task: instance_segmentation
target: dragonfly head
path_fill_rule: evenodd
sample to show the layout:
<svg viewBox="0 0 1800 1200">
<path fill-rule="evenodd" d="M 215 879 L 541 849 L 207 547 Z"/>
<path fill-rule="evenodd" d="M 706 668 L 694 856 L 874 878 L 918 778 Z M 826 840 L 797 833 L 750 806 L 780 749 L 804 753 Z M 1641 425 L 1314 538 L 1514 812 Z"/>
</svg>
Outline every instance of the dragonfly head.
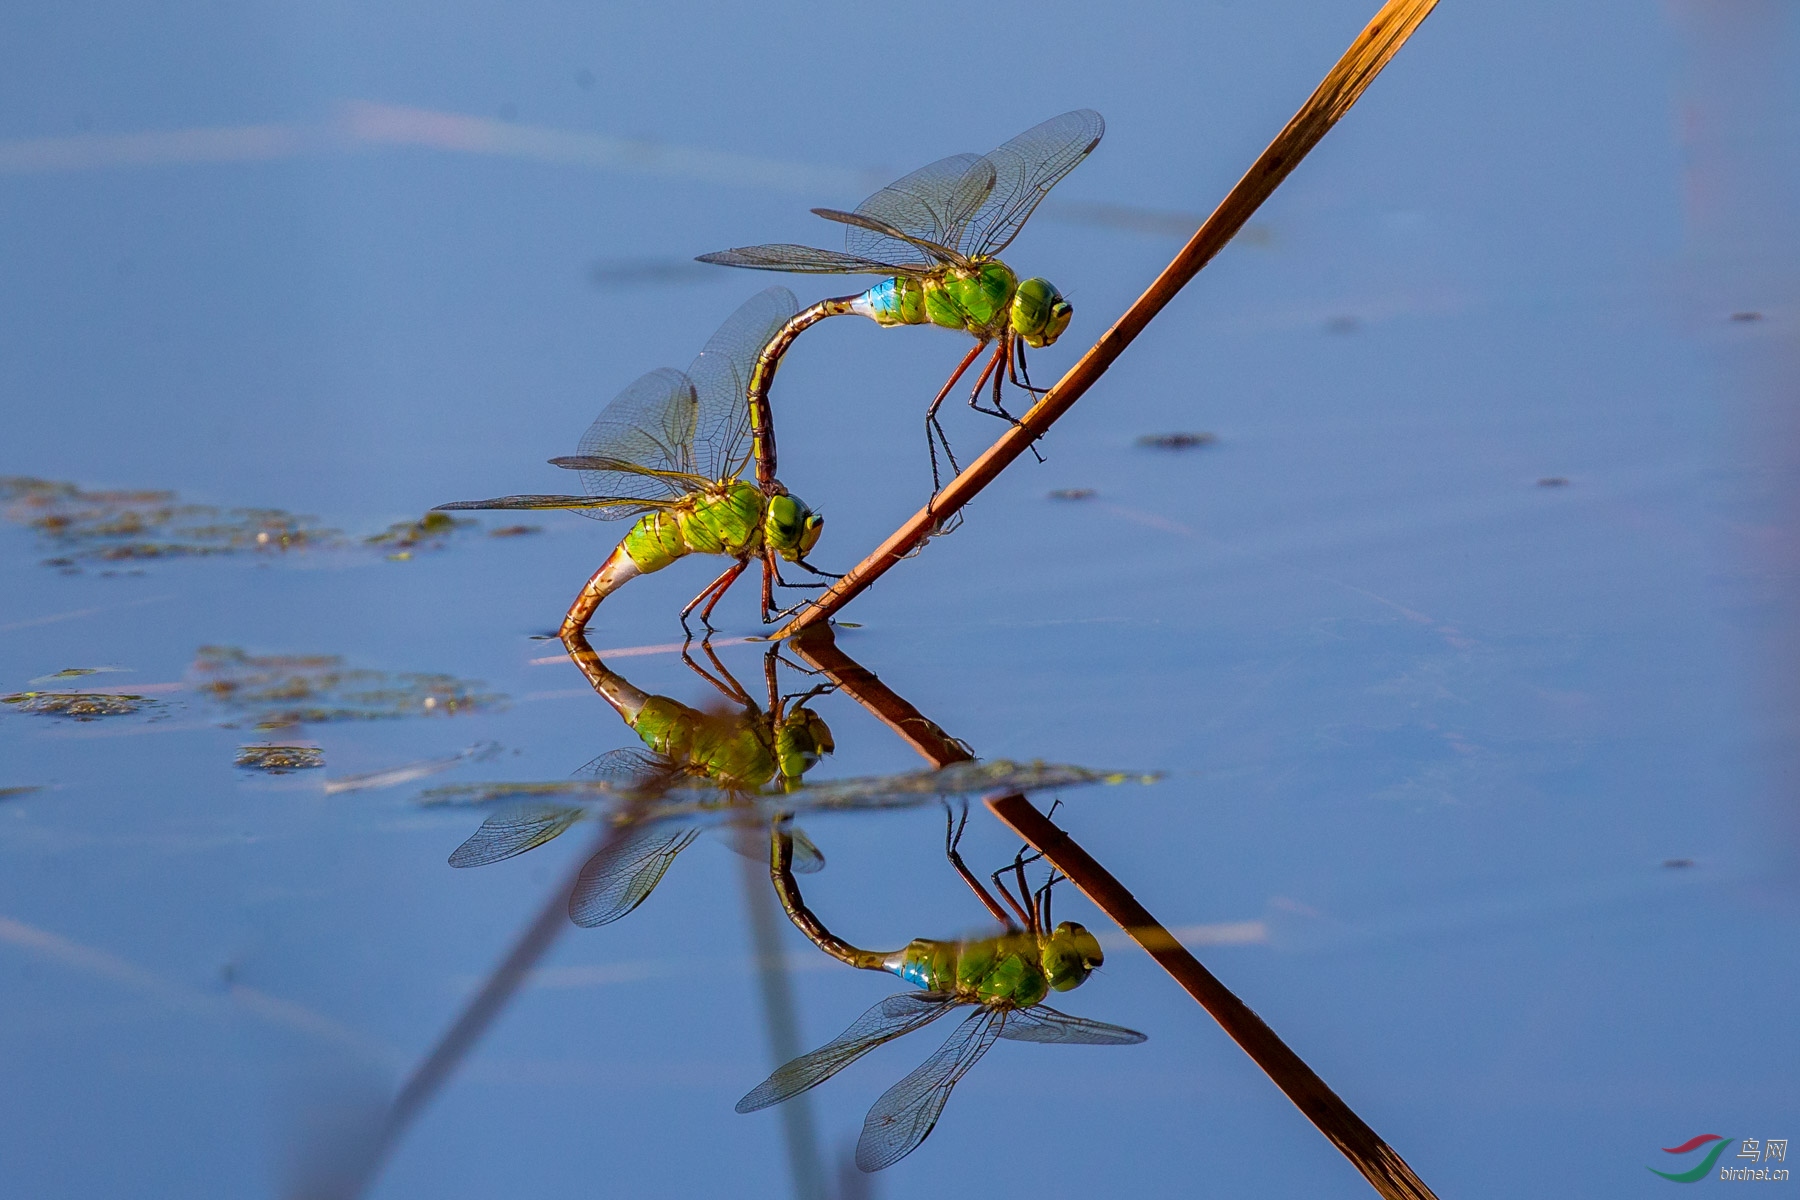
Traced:
<svg viewBox="0 0 1800 1200">
<path fill-rule="evenodd" d="M 816 545 L 822 533 L 824 518 L 793 496 L 784 493 L 770 498 L 765 519 L 765 538 L 769 546 L 789 562 L 796 562 L 804 558 Z"/>
<path fill-rule="evenodd" d="M 817 713 L 803 706 L 795 709 L 784 718 L 775 735 L 775 751 L 782 782 L 797 784 L 803 774 L 817 764 L 823 756 L 834 753 L 835 743 L 828 725 Z"/>
<path fill-rule="evenodd" d="M 1104 956 L 1096 937 L 1080 924 L 1062 921 L 1043 943 L 1040 953 L 1044 971 L 1051 988 L 1060 991 L 1070 990 L 1084 982 L 1092 970 L 1102 965 Z"/>
<path fill-rule="evenodd" d="M 1073 307 L 1053 284 L 1039 276 L 1021 281 L 1015 293 L 1010 320 L 1013 329 L 1030 347 L 1039 348 L 1053 344 L 1066 329 L 1072 317 Z"/>
</svg>

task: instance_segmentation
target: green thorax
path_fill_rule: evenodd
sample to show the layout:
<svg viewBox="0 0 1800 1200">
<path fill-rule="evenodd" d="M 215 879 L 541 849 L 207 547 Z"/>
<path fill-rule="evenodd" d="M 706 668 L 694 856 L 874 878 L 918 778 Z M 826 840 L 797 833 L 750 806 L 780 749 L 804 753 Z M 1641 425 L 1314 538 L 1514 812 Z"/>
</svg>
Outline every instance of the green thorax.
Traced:
<svg viewBox="0 0 1800 1200">
<path fill-rule="evenodd" d="M 915 986 L 930 991 L 950 993 L 965 1001 L 1021 1009 L 1041 1002 L 1050 990 L 1037 939 L 1029 933 L 1016 931 L 989 939 L 950 942 L 916 938 L 886 968 Z"/>
<path fill-rule="evenodd" d="M 644 573 L 653 572 L 690 553 L 719 554 L 745 559 L 761 549 L 766 498 L 754 484 L 740 480 L 724 481 L 686 498 L 676 507 L 653 511 L 638 519 L 623 541 L 624 550 Z"/>
<path fill-rule="evenodd" d="M 965 331 L 978 337 L 996 337 L 1008 324 L 1012 302 L 1018 283 L 1012 270 L 999 260 L 987 260 L 971 271 L 948 267 L 942 274 L 922 279 L 925 313 L 928 320 L 938 326 Z"/>
<path fill-rule="evenodd" d="M 766 721 L 759 712 L 725 715 L 707 713 L 663 696 L 652 696 L 643 706 L 632 726 L 647 748 L 672 760 L 684 769 L 734 789 L 755 790 L 768 783 L 778 772 Z"/>
</svg>

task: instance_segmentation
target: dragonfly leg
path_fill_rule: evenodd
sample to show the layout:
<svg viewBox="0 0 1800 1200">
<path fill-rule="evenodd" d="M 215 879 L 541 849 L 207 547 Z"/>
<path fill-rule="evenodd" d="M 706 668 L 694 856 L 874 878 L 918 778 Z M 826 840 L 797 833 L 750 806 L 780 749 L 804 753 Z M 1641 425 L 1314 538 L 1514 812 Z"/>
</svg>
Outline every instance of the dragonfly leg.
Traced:
<svg viewBox="0 0 1800 1200">
<path fill-rule="evenodd" d="M 976 345 L 966 354 L 928 408 L 926 416 L 926 428 L 933 475 L 933 496 L 941 489 L 941 479 L 937 462 L 937 446 L 940 440 L 953 472 L 960 473 L 946 434 L 937 418 L 937 412 L 951 390 L 987 345 L 987 341 L 978 341 Z"/>
<path fill-rule="evenodd" d="M 691 634 L 687 620 L 688 616 L 704 601 L 711 597 L 701 615 L 702 622 L 710 632 L 713 628 L 709 619 L 714 606 L 747 567 L 747 560 L 736 562 L 699 593 L 680 613 L 682 627 Z"/>
<path fill-rule="evenodd" d="M 1014 336 L 1005 333 L 1000 340 L 1000 345 L 990 366 L 992 370 L 991 383 L 991 409 L 982 407 L 977 400 L 981 387 L 979 382 L 970 397 L 970 406 L 978 411 L 1005 419 L 1014 427 L 1019 427 L 1023 424 L 1005 408 L 1003 401 L 1003 386 L 1006 374 L 1011 372 L 1015 347 L 1022 347 L 1022 341 Z M 1037 461 L 1041 464 L 1045 461 L 1041 453 L 1035 447 L 1036 436 L 1028 445 Z M 984 380 L 989 377 L 984 373 Z"/>
<path fill-rule="evenodd" d="M 762 557 L 761 601 L 762 609 L 762 618 L 765 624 L 770 623 L 772 615 L 776 612 L 773 600 L 773 580 L 774 576 L 773 553 L 765 547 Z"/>
<path fill-rule="evenodd" d="M 1009 360 L 1009 378 L 1014 385 L 1032 394 L 1033 398 L 1047 393 L 1049 389 L 1035 387 L 1030 381 L 1026 357 L 1026 346 L 1022 339 L 1013 339 L 1013 353 Z"/>
<path fill-rule="evenodd" d="M 755 702 L 720 660 L 710 644 L 710 639 L 702 639 L 701 649 L 718 673 L 717 677 L 695 661 L 684 646 L 680 654 L 686 666 L 698 674 L 728 699 L 740 704 L 752 711 L 756 710 Z"/>
<path fill-rule="evenodd" d="M 1022 902 L 1015 900 L 1002 877 L 1010 869 L 1017 868 L 1019 872 L 1021 893 L 1029 900 L 1029 893 L 1024 889 L 1022 867 L 1016 858 L 1014 863 L 993 872 L 990 877 L 1008 906 L 1013 909 L 1022 924 L 1030 931 L 1035 933 L 1035 913 L 1027 912 Z"/>
<path fill-rule="evenodd" d="M 959 853 L 958 846 L 967 821 L 968 812 L 966 801 L 962 805 L 960 821 L 949 803 L 945 802 L 946 824 L 945 854 L 952 866 L 995 918 L 1009 931 L 1016 927 L 1013 919 L 971 872 Z"/>
</svg>

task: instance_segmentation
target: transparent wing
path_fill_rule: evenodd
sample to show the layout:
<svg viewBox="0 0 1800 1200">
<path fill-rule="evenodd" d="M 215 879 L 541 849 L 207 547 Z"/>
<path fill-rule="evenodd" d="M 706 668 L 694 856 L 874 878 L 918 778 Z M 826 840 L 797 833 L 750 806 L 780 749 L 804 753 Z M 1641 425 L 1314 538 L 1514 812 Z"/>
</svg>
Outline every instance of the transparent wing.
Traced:
<svg viewBox="0 0 1800 1200">
<path fill-rule="evenodd" d="M 646 786 L 652 787 L 672 779 L 680 771 L 667 757 L 634 747 L 625 747 L 606 752 L 585 764 L 574 773 L 580 777 L 606 782 L 623 791 Z"/>
<path fill-rule="evenodd" d="M 658 500 L 619 496 L 516 495 L 485 500 L 453 502 L 437 506 L 433 511 L 447 510 L 566 509 L 600 520 L 615 520 L 636 516 L 656 509 L 674 507 L 674 500 Z"/>
<path fill-rule="evenodd" d="M 750 430 L 750 412 L 747 399 L 750 377 L 761 351 L 799 308 L 796 297 L 786 287 L 769 287 L 741 305 L 717 330 L 687 371 L 695 387 L 698 405 L 695 457 L 699 472 L 712 480 L 736 478 L 748 461 L 745 443 Z"/>
<path fill-rule="evenodd" d="M 998 1035 L 1009 1040 L 1042 1043 L 1103 1045 L 1122 1045 L 1142 1043 L 1147 1040 L 1146 1035 L 1123 1027 L 1072 1016 L 1039 1004 L 1025 1009 L 1008 1011 Z"/>
<path fill-rule="evenodd" d="M 581 470 L 584 487 L 592 497 L 631 497 L 668 501 L 678 500 L 694 489 L 662 473 L 696 474 L 694 450 L 698 404 L 694 384 L 683 372 L 664 367 L 638 378 L 605 407 L 578 443 L 578 458 L 610 460 L 650 470 L 646 471 L 623 469 Z"/>
<path fill-rule="evenodd" d="M 588 472 L 615 472 L 654 477 L 685 492 L 703 487 L 713 481 L 700 473 L 656 469 L 642 466 L 619 459 L 597 455 L 557 456 L 548 460 L 549 464 L 560 468 Z"/>
<path fill-rule="evenodd" d="M 1044 196 L 1094 149 L 1105 132 L 1104 120 L 1097 111 L 1085 109 L 1068 112 L 1037 125 L 987 154 L 984 160 L 992 166 L 995 179 L 991 194 L 963 231 L 961 241 L 949 242 L 971 257 L 997 255 L 1010 244 Z"/>
<path fill-rule="evenodd" d="M 960 248 L 966 228 L 988 201 L 996 182 L 993 164 L 981 156 L 964 153 L 936 161 L 879 190 L 859 204 L 854 214 L 886 225 L 912 239 L 920 239 L 954 251 Z M 912 244 L 874 228 L 853 226 L 846 232 L 846 249 L 855 256 L 902 261 L 918 257 Z"/>
<path fill-rule="evenodd" d="M 693 841 L 698 831 L 690 828 L 671 833 L 665 827 L 647 826 L 625 832 L 617 843 L 596 853 L 583 868 L 569 899 L 569 914 L 576 925 L 595 928 L 622 918 L 646 900 L 680 852 Z"/>
<path fill-rule="evenodd" d="M 465 868 L 491 864 L 523 853 L 556 838 L 584 815 L 585 809 L 561 806 L 535 805 L 517 808 L 489 816 L 481 827 L 451 854 L 448 861 L 452 867 Z"/>
<path fill-rule="evenodd" d="M 812 208 L 812 212 L 822 218 L 868 231 L 908 244 L 916 251 L 923 251 L 929 259 L 939 263 L 962 265 L 965 261 L 957 251 L 928 239 L 908 234 L 885 221 L 864 214 L 824 208 Z"/>
<path fill-rule="evenodd" d="M 789 824 L 793 848 L 791 867 L 795 873 L 810 874 L 822 871 L 826 864 L 823 854 L 802 830 Z M 769 861 L 768 837 L 744 837 L 745 826 L 741 824 L 734 828 L 728 826 L 721 830 L 722 839 L 731 850 L 745 858 L 762 863 Z"/>
<path fill-rule="evenodd" d="M 930 264 L 917 262 L 917 252 L 909 249 L 892 263 L 859 256 L 794 244 L 768 244 L 739 248 L 698 256 L 698 261 L 741 268 L 799 273 L 901 275 L 919 276 L 929 274 L 934 268 Z"/>
<path fill-rule="evenodd" d="M 891 1166 L 915 1149 L 933 1129 L 955 1084 L 987 1051 L 999 1035 L 1006 1013 L 984 1007 L 969 1014 L 944 1044 L 913 1072 L 882 1094 L 868 1114 L 856 1149 L 856 1165 L 869 1173 Z"/>
<path fill-rule="evenodd" d="M 956 1006 L 953 998 L 946 993 L 912 992 L 890 996 L 864 1013 L 833 1041 L 782 1066 L 738 1102 L 735 1111 L 747 1114 L 783 1101 L 816 1086 L 878 1046 L 932 1022 Z"/>
</svg>

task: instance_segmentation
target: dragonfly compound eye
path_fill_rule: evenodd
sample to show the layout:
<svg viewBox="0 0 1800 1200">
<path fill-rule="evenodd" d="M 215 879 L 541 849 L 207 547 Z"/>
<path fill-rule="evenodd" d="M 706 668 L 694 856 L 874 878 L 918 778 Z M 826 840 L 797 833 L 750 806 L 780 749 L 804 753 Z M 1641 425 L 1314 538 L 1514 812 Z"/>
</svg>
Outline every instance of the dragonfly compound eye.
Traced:
<svg viewBox="0 0 1800 1200">
<path fill-rule="evenodd" d="M 804 526 L 800 539 L 800 552 L 802 556 L 809 554 L 818 542 L 822 534 L 824 523 L 823 515 L 808 511 L 804 519 Z"/>
<path fill-rule="evenodd" d="M 1031 347 L 1042 347 L 1053 343 L 1066 328 L 1072 315 L 1072 307 L 1050 281 L 1035 276 L 1020 283 L 1015 296 L 1011 316 L 1011 326 Z"/>
<path fill-rule="evenodd" d="M 1063 922 L 1058 925 L 1042 947 L 1042 958 L 1045 974 L 1052 988 L 1059 991 L 1069 990 L 1080 985 L 1094 969 L 1102 965 L 1105 956 L 1095 936 L 1077 923 Z"/>
<path fill-rule="evenodd" d="M 776 749 L 780 771 L 784 778 L 797 779 L 835 749 L 834 740 L 827 724 L 813 711 L 804 707 L 795 710 L 784 720 L 776 734 Z"/>
</svg>

